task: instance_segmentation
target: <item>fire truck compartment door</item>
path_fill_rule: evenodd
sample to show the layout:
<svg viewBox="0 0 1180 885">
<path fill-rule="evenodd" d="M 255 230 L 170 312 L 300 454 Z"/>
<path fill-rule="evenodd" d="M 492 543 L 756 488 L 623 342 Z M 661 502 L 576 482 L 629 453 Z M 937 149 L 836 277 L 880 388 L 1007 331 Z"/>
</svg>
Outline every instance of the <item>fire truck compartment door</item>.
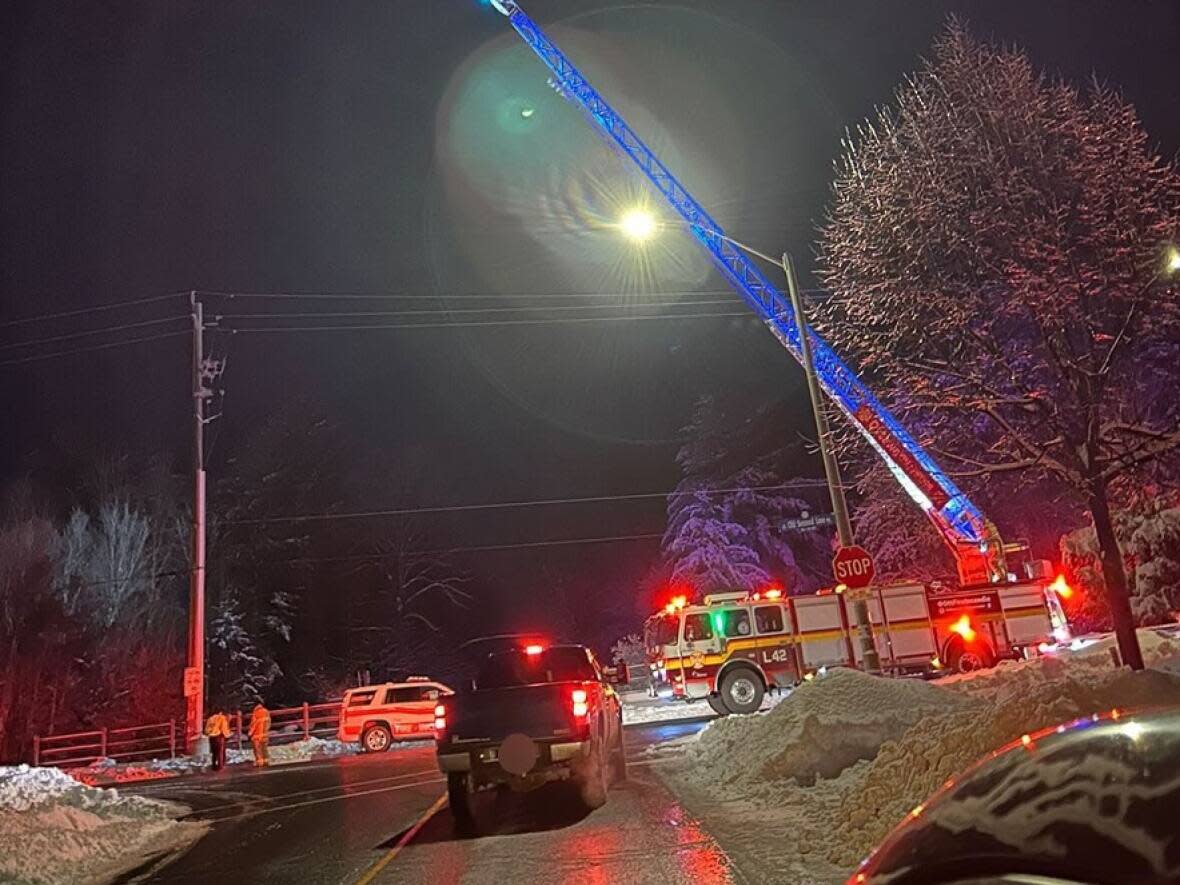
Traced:
<svg viewBox="0 0 1180 885">
<path fill-rule="evenodd" d="M 808 670 L 815 670 L 822 666 L 829 666 L 846 663 L 846 643 L 840 616 L 840 599 L 837 595 L 796 597 L 792 601 L 795 613 L 803 665 Z"/>
<path fill-rule="evenodd" d="M 938 654 L 930 618 L 925 589 L 920 585 L 883 588 L 880 596 L 884 603 L 888 635 L 894 658 L 899 660 L 912 659 L 929 660 Z"/>
<path fill-rule="evenodd" d="M 999 591 L 999 597 L 1010 642 L 1014 645 L 1031 645 L 1045 640 L 1052 635 L 1052 626 L 1044 597 L 1043 585 L 1036 583 L 1002 586 Z"/>
</svg>

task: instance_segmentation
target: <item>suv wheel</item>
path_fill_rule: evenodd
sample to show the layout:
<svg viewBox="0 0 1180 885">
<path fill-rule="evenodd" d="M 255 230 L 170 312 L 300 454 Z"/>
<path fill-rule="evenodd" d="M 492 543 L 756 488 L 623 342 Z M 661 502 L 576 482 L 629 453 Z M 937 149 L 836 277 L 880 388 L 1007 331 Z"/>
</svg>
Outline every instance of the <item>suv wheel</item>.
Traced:
<svg viewBox="0 0 1180 885">
<path fill-rule="evenodd" d="M 720 695 L 725 706 L 731 713 L 748 714 L 756 712 L 761 706 L 765 692 L 760 677 L 753 670 L 743 667 L 729 671 L 722 681 Z"/>
<path fill-rule="evenodd" d="M 365 728 L 361 736 L 361 745 L 364 752 L 371 753 L 383 752 L 388 750 L 392 742 L 390 731 L 385 725 L 375 724 Z"/>
</svg>

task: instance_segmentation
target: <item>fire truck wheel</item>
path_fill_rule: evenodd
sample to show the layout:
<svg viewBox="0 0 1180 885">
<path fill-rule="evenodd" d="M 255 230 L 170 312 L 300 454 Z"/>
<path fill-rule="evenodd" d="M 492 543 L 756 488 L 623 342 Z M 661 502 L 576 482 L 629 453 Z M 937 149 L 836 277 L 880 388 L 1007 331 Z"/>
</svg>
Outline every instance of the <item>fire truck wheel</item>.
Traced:
<svg viewBox="0 0 1180 885">
<path fill-rule="evenodd" d="M 473 795 L 470 776 L 463 772 L 450 772 L 447 776 L 447 789 L 448 803 L 455 823 L 461 827 L 469 825 L 473 819 L 472 803 Z"/>
<path fill-rule="evenodd" d="M 997 662 L 994 654 L 986 642 L 979 641 L 968 644 L 961 641 L 951 642 L 947 649 L 946 659 L 948 668 L 953 672 L 966 673 L 993 667 Z"/>
<path fill-rule="evenodd" d="M 391 742 L 391 735 L 388 728 L 383 725 L 378 724 L 368 726 L 361 735 L 361 745 L 364 752 L 369 753 L 383 752 L 389 749 Z"/>
<path fill-rule="evenodd" d="M 607 767 L 603 749 L 600 743 L 595 742 L 591 755 L 577 776 L 577 787 L 582 802 L 588 810 L 592 810 L 602 807 L 607 799 Z"/>
<path fill-rule="evenodd" d="M 729 714 L 729 710 L 725 705 L 720 695 L 716 694 L 709 694 L 706 699 L 711 709 L 720 716 L 724 716 Z"/>
<path fill-rule="evenodd" d="M 725 706 L 730 713 L 747 714 L 755 712 L 760 708 L 764 695 L 764 689 L 760 678 L 757 673 L 750 669 L 743 667 L 729 671 L 722 680 L 720 695 Z"/>
</svg>

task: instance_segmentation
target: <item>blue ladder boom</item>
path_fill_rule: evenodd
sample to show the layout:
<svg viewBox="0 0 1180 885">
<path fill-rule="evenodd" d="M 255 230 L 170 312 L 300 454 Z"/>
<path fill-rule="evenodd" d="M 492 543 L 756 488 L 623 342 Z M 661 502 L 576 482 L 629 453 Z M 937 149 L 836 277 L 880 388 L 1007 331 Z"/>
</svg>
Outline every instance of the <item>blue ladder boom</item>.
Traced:
<svg viewBox="0 0 1180 885">
<path fill-rule="evenodd" d="M 943 471 L 933 459 L 814 330 L 809 331 L 817 374 L 822 388 L 872 446 L 904 489 L 929 517 L 954 555 L 964 585 L 1007 580 L 1003 545 L 994 526 Z M 799 330 L 790 302 L 730 240 L 722 229 L 531 18 L 512 0 L 491 0 L 552 73 L 561 92 L 580 107 L 614 146 L 632 160 L 684 221 L 731 284 L 791 354 L 800 361 Z"/>
</svg>

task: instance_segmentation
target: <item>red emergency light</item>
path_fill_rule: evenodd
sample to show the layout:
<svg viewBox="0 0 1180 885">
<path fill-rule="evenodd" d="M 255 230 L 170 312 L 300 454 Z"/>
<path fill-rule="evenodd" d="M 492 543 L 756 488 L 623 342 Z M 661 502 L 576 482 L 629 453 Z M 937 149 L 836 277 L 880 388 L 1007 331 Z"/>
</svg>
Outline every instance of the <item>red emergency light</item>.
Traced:
<svg viewBox="0 0 1180 885">
<path fill-rule="evenodd" d="M 542 645 L 538 644 L 528 644 L 524 650 L 526 655 L 531 656 L 536 656 L 542 654 L 546 648 Z"/>
<path fill-rule="evenodd" d="M 972 626 L 969 618 L 965 613 L 956 621 L 950 625 L 949 629 L 963 638 L 964 641 L 969 643 L 974 641 L 976 637 L 976 631 Z"/>
<path fill-rule="evenodd" d="M 1067 582 L 1063 574 L 1058 576 L 1049 587 L 1063 600 L 1069 600 L 1074 594 L 1074 590 Z"/>
</svg>

